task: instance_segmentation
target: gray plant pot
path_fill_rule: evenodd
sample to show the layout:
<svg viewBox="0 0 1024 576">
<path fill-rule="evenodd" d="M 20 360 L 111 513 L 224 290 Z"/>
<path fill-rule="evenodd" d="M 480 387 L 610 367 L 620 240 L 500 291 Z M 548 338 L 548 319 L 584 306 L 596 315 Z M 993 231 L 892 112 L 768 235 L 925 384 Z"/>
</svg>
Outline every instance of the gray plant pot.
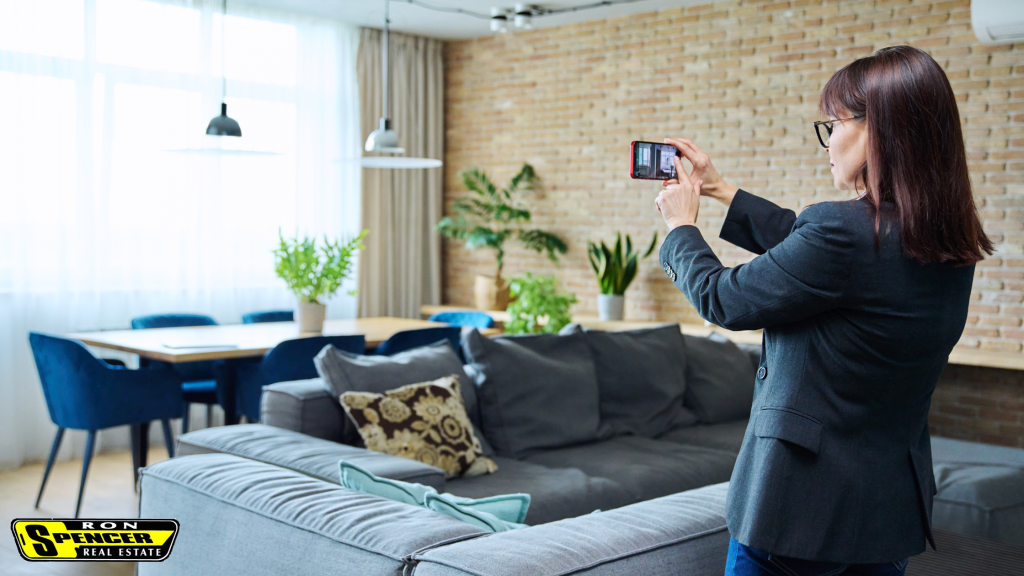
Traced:
<svg viewBox="0 0 1024 576">
<path fill-rule="evenodd" d="M 323 304 L 298 301 L 296 309 L 296 319 L 299 326 L 299 331 L 307 333 L 322 333 L 325 319 L 326 306 Z"/>
<path fill-rule="evenodd" d="M 599 319 L 602 321 L 619 321 L 623 320 L 624 306 L 625 299 L 624 295 L 614 295 L 598 294 Z"/>
</svg>

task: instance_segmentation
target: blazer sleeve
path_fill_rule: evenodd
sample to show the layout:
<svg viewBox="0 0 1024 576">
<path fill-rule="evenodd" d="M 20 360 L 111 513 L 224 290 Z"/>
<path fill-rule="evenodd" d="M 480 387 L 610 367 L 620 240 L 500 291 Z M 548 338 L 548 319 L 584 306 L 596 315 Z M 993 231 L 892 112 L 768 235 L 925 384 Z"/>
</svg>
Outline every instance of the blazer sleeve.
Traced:
<svg viewBox="0 0 1024 576">
<path fill-rule="evenodd" d="M 720 238 L 756 254 L 763 254 L 789 236 L 797 219 L 795 212 L 781 207 L 771 202 L 739 189 L 729 207 L 725 221 L 720 232 Z"/>
<path fill-rule="evenodd" d="M 840 211 L 833 203 L 825 202 L 806 208 L 795 221 L 792 234 L 749 262 L 730 268 L 724 267 L 704 239 L 696 226 L 684 225 L 671 231 L 660 249 L 660 260 L 665 271 L 705 320 L 729 330 L 751 330 L 800 320 L 838 306 L 844 295 L 851 277 L 856 246 L 854 234 L 844 223 Z"/>
</svg>

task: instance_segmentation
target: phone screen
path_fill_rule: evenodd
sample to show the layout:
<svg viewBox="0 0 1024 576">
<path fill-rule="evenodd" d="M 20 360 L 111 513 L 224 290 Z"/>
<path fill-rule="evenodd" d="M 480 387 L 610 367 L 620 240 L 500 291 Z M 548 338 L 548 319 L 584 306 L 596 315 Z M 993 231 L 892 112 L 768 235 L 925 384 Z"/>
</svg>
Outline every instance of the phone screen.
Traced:
<svg viewBox="0 0 1024 576">
<path fill-rule="evenodd" d="M 673 179 L 677 177 L 673 158 L 680 155 L 677 148 L 672 145 L 638 141 L 633 143 L 633 177 L 640 179 L 649 179 L 664 180 Z"/>
</svg>

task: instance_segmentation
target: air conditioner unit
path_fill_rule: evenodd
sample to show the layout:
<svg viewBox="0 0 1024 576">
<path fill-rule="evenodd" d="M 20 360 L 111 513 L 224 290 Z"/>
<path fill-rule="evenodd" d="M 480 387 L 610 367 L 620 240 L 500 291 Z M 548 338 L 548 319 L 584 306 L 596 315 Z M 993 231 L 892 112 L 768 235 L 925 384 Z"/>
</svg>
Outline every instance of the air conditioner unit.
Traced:
<svg viewBox="0 0 1024 576">
<path fill-rule="evenodd" d="M 971 0 L 971 19 L 974 32 L 977 38 L 984 44 L 1004 44 L 1018 42 L 1024 42 L 1024 0 Z"/>
</svg>

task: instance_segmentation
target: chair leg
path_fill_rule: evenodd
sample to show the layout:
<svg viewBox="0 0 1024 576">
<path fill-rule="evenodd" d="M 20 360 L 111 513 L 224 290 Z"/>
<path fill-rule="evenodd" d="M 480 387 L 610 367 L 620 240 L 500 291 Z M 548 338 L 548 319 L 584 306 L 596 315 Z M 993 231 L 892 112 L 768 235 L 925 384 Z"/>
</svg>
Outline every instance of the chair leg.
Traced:
<svg viewBox="0 0 1024 576">
<path fill-rule="evenodd" d="M 81 480 L 74 518 L 78 519 L 82 502 L 87 475 L 95 447 L 95 441 L 97 434 L 97 430 L 89 430 L 88 437 L 84 457 Z"/>
<path fill-rule="evenodd" d="M 191 404 L 188 402 L 184 402 L 184 409 L 182 421 L 182 434 L 187 433 L 189 429 L 190 419 L 190 410 Z"/>
<path fill-rule="evenodd" d="M 174 440 L 171 429 L 170 423 L 168 419 L 164 419 L 160 422 L 162 422 L 163 432 L 166 446 L 168 453 L 169 458 L 174 458 Z"/>
<path fill-rule="evenodd" d="M 213 419 L 213 404 L 207 404 L 206 413 L 206 428 L 212 427 Z"/>
<path fill-rule="evenodd" d="M 65 429 L 62 427 L 58 427 L 44 473 L 42 481 L 37 498 L 35 502 L 35 508 L 38 509 L 44 489 L 51 471 L 61 444 Z"/>
</svg>

